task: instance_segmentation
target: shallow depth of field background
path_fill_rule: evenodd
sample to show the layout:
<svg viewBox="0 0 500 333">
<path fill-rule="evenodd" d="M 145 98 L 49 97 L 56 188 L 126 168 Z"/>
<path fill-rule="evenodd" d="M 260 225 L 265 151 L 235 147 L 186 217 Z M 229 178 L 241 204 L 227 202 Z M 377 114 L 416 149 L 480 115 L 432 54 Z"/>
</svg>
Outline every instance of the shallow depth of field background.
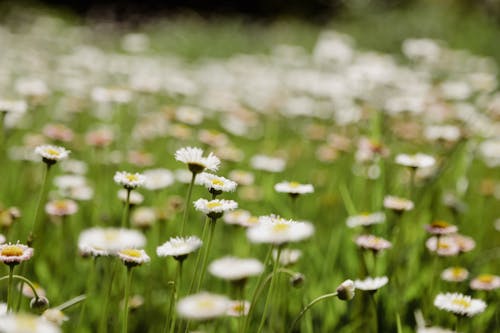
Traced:
<svg viewBox="0 0 500 333">
<path fill-rule="evenodd" d="M 30 160 L 29 152 L 39 143 L 53 143 L 71 150 L 70 158 L 86 163 L 86 178 L 95 193 L 92 199 L 79 202 L 79 211 L 66 221 L 68 230 L 44 214 L 45 238 L 40 251 L 24 266 L 25 275 L 42 286 L 53 306 L 85 293 L 92 262 L 78 255 L 77 242 L 80 231 L 93 226 L 119 226 L 123 206 L 116 194 L 120 187 L 112 181 L 116 170 L 141 171 L 153 168 L 186 169 L 173 158 L 176 149 L 186 146 L 202 147 L 207 152 L 235 148 L 222 162 L 218 175 L 227 177 L 233 169 L 253 172 L 255 184 L 239 186 L 235 193 L 223 194 L 256 216 L 272 214 L 312 222 L 317 230 L 311 239 L 289 246 L 303 251 L 301 260 L 290 269 L 306 276 L 301 288 L 289 287 L 285 278 L 279 280 L 289 308 L 288 322 L 313 298 L 332 291 L 345 279 L 362 278 L 365 260 L 372 276 L 389 275 L 389 284 L 377 292 L 379 332 L 396 332 L 399 317 L 402 332 L 416 331 L 415 312 L 420 310 L 429 326 L 453 327 L 455 317 L 431 305 L 437 292 L 459 291 L 487 301 L 489 307 L 480 315 L 462 320 L 460 332 L 492 332 L 499 330 L 498 289 L 490 292 L 472 291 L 466 282 L 452 283 L 439 280 L 442 269 L 459 264 L 469 270 L 472 277 L 485 273 L 500 275 L 498 226 L 500 193 L 499 148 L 500 93 L 497 86 L 462 99 L 439 100 L 444 115 L 405 113 L 390 115 L 384 111 L 384 99 L 392 97 L 378 80 L 377 89 L 347 107 L 308 88 L 306 74 L 314 82 L 317 74 L 336 72 L 344 64 L 315 63 L 313 54 L 322 35 L 335 31 L 354 51 L 409 68 L 419 74 L 426 65 L 408 60 L 402 53 L 402 42 L 410 37 L 438 39 L 443 48 L 457 51 L 456 65 L 428 71 L 436 88 L 441 82 L 463 79 L 470 70 L 496 75 L 500 61 L 500 1 L 357 1 L 279 4 L 258 2 L 248 6 L 240 3 L 212 7 L 195 1 L 190 8 L 171 1 L 169 5 L 101 2 L 45 3 L 0 2 L 0 99 L 27 99 L 28 112 L 6 124 L 1 151 L 0 208 L 18 207 L 23 215 L 12 227 L 0 230 L 12 242 L 26 242 L 41 185 L 44 163 Z M 170 291 L 168 283 L 175 271 L 174 260 L 156 257 L 155 247 L 176 235 L 183 212 L 171 208 L 172 199 L 184 199 L 188 185 L 179 181 L 159 192 L 137 190 L 145 197 L 141 206 L 155 207 L 167 215 L 167 221 L 146 231 L 151 263 L 135 269 L 132 294 L 142 295 L 144 303 L 129 314 L 129 332 L 162 332 Z M 435 156 L 438 167 L 429 177 L 419 178 L 412 198 L 416 207 L 396 221 L 405 228 L 404 239 L 378 257 L 376 267 L 368 254 L 360 252 L 353 240 L 360 230 L 348 229 L 345 222 L 349 215 L 383 210 L 382 199 L 387 194 L 410 197 L 409 171 L 393 162 L 396 154 L 419 152 Z M 367 300 L 360 291 L 350 303 L 332 299 L 316 305 L 302 320 L 295 331 L 312 332 L 368 332 L 372 327 L 372 312 L 364 307 Z M 458 225 L 460 233 L 474 238 L 475 250 L 458 256 L 439 258 L 426 250 L 424 225 L 440 219 Z M 210 260 L 229 255 L 264 259 L 268 246 L 248 243 L 244 230 L 218 222 Z M 94 289 L 99 296 L 89 301 L 82 332 L 95 332 L 106 288 L 99 274 Z M 423 137 L 423 129 L 431 123 L 457 125 L 463 134 L 456 142 L 431 141 Z M 295 210 L 288 195 L 273 191 L 274 184 L 286 180 L 314 184 L 315 193 L 298 197 Z M 120 271 L 115 288 L 110 293 L 109 332 L 119 331 L 124 279 Z M 388 148 L 389 154 L 365 163 L 356 160 L 359 138 L 370 138 Z M 116 87 L 132 93 L 128 103 L 107 103 L 92 101 L 91 92 L 95 87 Z M 285 158 L 286 170 L 276 173 L 251 169 L 250 158 L 258 153 Z M 20 78 L 42 79 L 49 91 L 39 98 L 23 97 L 15 87 Z M 106 149 L 94 149 L 85 142 L 85 133 L 103 127 L 113 130 L 114 140 Z M 47 124 L 61 124 L 72 130 L 75 136 L 68 142 L 55 141 L 43 134 Z M 231 317 L 199 327 L 209 332 L 235 332 L 237 327 Z M 203 123 L 195 124 L 180 120 L 176 113 L 182 107 L 195 109 L 204 115 Z M 189 204 L 188 232 L 200 236 L 203 216 Z M 203 290 L 229 294 L 227 284 L 206 273 Z M 371 231 L 392 241 L 391 228 L 398 217 L 386 210 L 387 221 Z M 70 319 L 62 325 L 64 332 L 73 332 L 80 318 L 78 305 L 65 312 Z M 204 129 L 227 137 L 223 146 L 199 141 Z M 133 87 L 133 78 L 160 83 L 159 91 L 147 92 Z M 73 172 L 72 166 L 55 165 L 50 177 Z M 250 332 L 256 331 L 263 305 L 262 298 L 256 309 Z M 479 148 L 484 141 L 496 139 L 496 148 L 486 153 Z M 469 118 L 455 116 L 467 104 L 476 111 Z M 277 93 L 285 79 L 295 80 L 293 89 Z M 346 147 L 335 147 L 332 134 L 347 139 Z M 185 277 L 190 281 L 194 256 L 185 263 Z M 194 189 L 193 200 L 209 195 L 199 186 Z M 7 283 L 0 285 L 0 301 L 5 301 Z M 49 198 L 61 196 L 50 182 Z M 22 311 L 30 312 L 28 297 L 21 302 Z M 103 272 L 110 263 L 103 259 L 97 268 Z M 255 277 L 247 287 L 247 300 L 254 287 Z M 240 122 L 228 122 L 234 110 Z M 378 177 L 371 177 L 370 171 L 375 164 Z M 2 277 L 9 272 L 5 264 L 0 271 Z M 476 129 L 486 122 L 489 130 Z M 442 199 L 454 197 L 453 204 Z M 393 289 L 393 277 L 399 286 Z M 286 331 L 279 324 L 274 329 Z"/>
</svg>

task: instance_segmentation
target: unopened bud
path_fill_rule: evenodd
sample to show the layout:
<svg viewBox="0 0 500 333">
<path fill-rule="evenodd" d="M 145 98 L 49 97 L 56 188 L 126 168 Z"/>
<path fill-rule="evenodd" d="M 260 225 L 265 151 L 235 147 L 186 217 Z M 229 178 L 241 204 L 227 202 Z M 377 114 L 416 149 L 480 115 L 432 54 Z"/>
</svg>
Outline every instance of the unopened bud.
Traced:
<svg viewBox="0 0 500 333">
<path fill-rule="evenodd" d="M 34 310 L 39 313 L 41 313 L 46 310 L 49 306 L 49 301 L 46 297 L 42 296 L 32 298 L 30 302 L 30 308 Z"/>
<path fill-rule="evenodd" d="M 296 288 L 300 288 L 303 284 L 305 280 L 305 278 L 303 274 L 299 273 L 295 273 L 290 279 L 290 283 L 292 286 Z"/>
<path fill-rule="evenodd" d="M 352 280 L 348 279 L 343 282 L 338 286 L 336 290 L 337 292 L 337 297 L 341 300 L 347 301 L 352 299 L 354 297 L 355 293 L 355 288 L 354 283 Z"/>
</svg>

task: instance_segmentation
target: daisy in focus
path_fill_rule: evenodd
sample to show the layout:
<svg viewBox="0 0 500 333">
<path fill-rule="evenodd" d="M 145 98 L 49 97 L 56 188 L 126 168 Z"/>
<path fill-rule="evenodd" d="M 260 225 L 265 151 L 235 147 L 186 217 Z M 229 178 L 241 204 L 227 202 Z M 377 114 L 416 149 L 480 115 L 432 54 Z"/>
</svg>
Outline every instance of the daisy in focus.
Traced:
<svg viewBox="0 0 500 333">
<path fill-rule="evenodd" d="M 203 242 L 198 237 L 194 236 L 187 237 L 180 237 L 170 238 L 170 240 L 161 245 L 157 247 L 156 252 L 159 257 L 171 256 L 178 260 L 182 260 L 186 258 L 189 254 L 194 252 L 201 247 Z"/>
<path fill-rule="evenodd" d="M 205 187 L 208 191 L 214 195 L 218 195 L 224 192 L 235 192 L 237 185 L 237 183 L 233 181 L 223 177 L 208 173 L 204 172 L 199 174 L 196 180 L 196 183 Z"/>
<path fill-rule="evenodd" d="M 10 266 L 14 266 L 20 264 L 21 262 L 29 260 L 33 256 L 34 252 L 32 248 L 22 244 L 13 244 L 10 243 L 6 244 L 0 244 L 0 261 Z"/>
<path fill-rule="evenodd" d="M 61 160 L 66 159 L 69 155 L 70 151 L 69 151 L 62 147 L 50 145 L 42 145 L 35 148 L 35 153 L 42 157 L 43 162 L 49 166 L 54 164 Z"/>
<path fill-rule="evenodd" d="M 458 293 L 441 293 L 436 296 L 434 301 L 434 305 L 439 309 L 454 313 L 455 315 L 471 317 L 480 313 L 484 311 L 487 306 L 485 302 L 479 299 L 473 299 L 469 296 Z"/>
<path fill-rule="evenodd" d="M 129 248 L 124 248 L 126 249 L 119 250 L 117 253 L 118 258 L 128 267 L 134 267 L 150 261 L 150 258 L 145 251 L 141 249 Z"/>
<path fill-rule="evenodd" d="M 185 147 L 180 149 L 175 152 L 175 159 L 186 164 L 191 172 L 195 175 L 200 173 L 206 169 L 213 171 L 217 171 L 220 161 L 212 152 L 207 157 L 203 157 L 203 150 L 199 148 L 191 147 Z"/>
<path fill-rule="evenodd" d="M 215 200 L 198 199 L 194 204 L 195 209 L 205 214 L 209 217 L 213 219 L 217 219 L 223 216 L 225 212 L 234 210 L 238 207 L 238 203 L 232 200 L 225 200 L 213 199 Z"/>
<path fill-rule="evenodd" d="M 122 186 L 127 190 L 131 190 L 144 185 L 146 179 L 144 175 L 137 173 L 132 173 L 124 171 L 120 171 L 116 172 L 113 179 L 114 179 L 115 183 Z"/>
</svg>

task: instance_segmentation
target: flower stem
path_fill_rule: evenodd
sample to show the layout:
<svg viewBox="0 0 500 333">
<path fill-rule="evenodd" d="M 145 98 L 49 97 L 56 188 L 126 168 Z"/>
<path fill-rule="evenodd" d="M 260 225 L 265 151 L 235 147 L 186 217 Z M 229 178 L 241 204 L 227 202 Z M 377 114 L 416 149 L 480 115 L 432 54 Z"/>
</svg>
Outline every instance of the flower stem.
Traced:
<svg viewBox="0 0 500 333">
<path fill-rule="evenodd" d="M 131 189 L 127 188 L 126 190 L 127 192 L 126 196 L 126 200 L 124 208 L 122 215 L 121 226 L 123 228 L 128 227 L 129 223 L 128 221 L 129 219 L 130 205 L 130 201 Z"/>
<path fill-rule="evenodd" d="M 373 332 L 378 333 L 378 319 L 377 306 L 373 292 L 371 292 L 370 295 L 371 302 L 373 307 L 374 314 L 374 318 L 373 322 L 374 328 Z"/>
<path fill-rule="evenodd" d="M 216 218 L 212 218 L 209 223 L 209 227 L 208 234 L 207 244 L 204 255 L 201 270 L 200 275 L 197 286 L 196 291 L 197 292 L 200 290 L 204 277 L 208 261 L 209 254 L 211 247 L 211 245 L 213 238 L 216 222 Z"/>
<path fill-rule="evenodd" d="M 8 291 L 7 298 L 7 312 L 8 312 L 12 309 L 12 305 L 13 291 L 13 275 L 14 265 L 9 265 Z"/>
<path fill-rule="evenodd" d="M 87 296 L 85 295 L 79 295 L 63 303 L 56 307 L 54 308 L 61 311 L 62 311 L 67 309 L 77 304 L 86 300 Z"/>
<path fill-rule="evenodd" d="M 184 235 L 185 225 L 187 217 L 188 209 L 190 204 L 192 193 L 192 191 L 195 180 L 197 174 L 196 173 L 192 173 L 191 181 L 189 186 L 186 200 L 184 210 L 182 222 L 181 227 L 180 235 L 182 236 Z"/>
<path fill-rule="evenodd" d="M 312 301 L 301 310 L 301 311 L 294 320 L 290 326 L 288 331 L 291 332 L 297 323 L 309 309 L 317 303 L 325 299 L 326 299 L 337 296 L 337 292 L 332 292 L 334 293 L 325 294 L 318 297 Z"/>
<path fill-rule="evenodd" d="M 172 333 L 174 332 L 177 318 L 176 311 L 172 309 L 174 309 L 177 302 L 178 293 L 180 289 L 180 285 L 182 278 L 182 266 L 183 262 L 182 260 L 178 261 L 178 262 L 174 287 L 172 294 L 170 312 L 169 316 L 172 318 L 170 325 L 170 329 L 169 332 Z"/>
<path fill-rule="evenodd" d="M 124 303 L 123 316 L 122 329 L 122 333 L 126 333 L 128 330 L 128 308 L 130 291 L 132 279 L 132 267 L 127 267 L 127 273 L 126 271 L 127 280 L 125 290 L 125 296 Z"/>
<path fill-rule="evenodd" d="M 205 220 L 202 231 L 202 235 L 201 239 L 203 244 L 205 244 L 206 240 L 207 225 L 211 223 L 208 217 L 206 217 Z M 196 255 L 196 259 L 194 267 L 196 273 L 198 271 L 199 263 L 200 265 L 201 255 L 202 257 L 201 251 L 198 251 Z M 190 285 L 188 294 L 192 293 L 194 286 L 195 286 L 196 274 L 194 274 L 191 280 L 191 281 Z"/>
<path fill-rule="evenodd" d="M 107 327 L 108 311 L 109 303 L 111 296 L 114 279 L 115 274 L 116 270 L 116 261 L 114 261 L 111 266 L 109 273 L 108 271 L 109 277 L 108 288 L 107 293 L 104 297 L 104 303 L 102 309 L 101 316 L 99 324 L 99 328 L 98 332 L 101 333 L 106 333 L 107 331 Z"/>
<path fill-rule="evenodd" d="M 27 243 L 29 247 L 33 244 L 35 237 L 36 230 L 39 218 L 42 205 L 42 203 L 44 200 L 46 195 L 48 175 L 51 167 L 51 164 L 46 164 L 46 168 L 44 170 L 42 181 L 42 185 L 40 191 L 34 217 L 32 223 L 30 234 L 29 234 Z"/>
<path fill-rule="evenodd" d="M 266 317 L 266 313 L 269 305 L 269 301 L 274 290 L 276 281 L 276 273 L 278 270 L 281 253 L 281 246 L 278 246 L 277 251 L 277 255 L 274 263 L 273 272 L 271 277 L 270 288 L 269 288 L 265 303 L 263 312 L 259 327 L 257 332 L 260 333 L 263 329 Z"/>
</svg>

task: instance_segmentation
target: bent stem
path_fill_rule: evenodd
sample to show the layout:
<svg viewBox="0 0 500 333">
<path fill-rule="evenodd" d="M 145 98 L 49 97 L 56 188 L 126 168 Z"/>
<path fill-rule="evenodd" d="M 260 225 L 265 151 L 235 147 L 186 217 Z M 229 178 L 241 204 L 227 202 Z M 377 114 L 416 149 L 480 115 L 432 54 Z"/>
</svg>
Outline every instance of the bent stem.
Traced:
<svg viewBox="0 0 500 333">
<path fill-rule="evenodd" d="M 297 323 L 304 315 L 309 309 L 317 303 L 325 299 L 335 297 L 339 294 L 337 292 L 333 292 L 328 294 L 322 295 L 318 297 L 312 301 L 307 305 L 301 311 L 294 320 L 290 326 L 289 331 L 290 333 L 293 329 Z"/>
<path fill-rule="evenodd" d="M 192 175 L 190 184 L 188 190 L 186 201 L 184 209 L 183 217 L 181 227 L 180 235 L 183 236 L 184 236 L 184 232 L 186 220 L 187 218 L 188 208 L 191 200 L 192 192 L 193 187 L 195 180 L 197 174 L 193 172 Z"/>
<path fill-rule="evenodd" d="M 277 255 L 275 260 L 269 288 L 264 307 L 264 312 L 263 310 L 261 321 L 257 332 L 260 333 L 263 329 L 266 318 L 266 315 L 269 304 L 269 301 L 274 290 L 276 281 L 276 274 L 278 270 L 281 253 L 282 247 L 278 245 L 277 251 Z"/>
<path fill-rule="evenodd" d="M 128 329 L 128 308 L 130 291 L 132 278 L 132 267 L 127 265 L 127 269 L 126 273 L 127 279 L 125 291 L 124 307 L 123 312 L 122 333 L 126 333 Z"/>
</svg>

